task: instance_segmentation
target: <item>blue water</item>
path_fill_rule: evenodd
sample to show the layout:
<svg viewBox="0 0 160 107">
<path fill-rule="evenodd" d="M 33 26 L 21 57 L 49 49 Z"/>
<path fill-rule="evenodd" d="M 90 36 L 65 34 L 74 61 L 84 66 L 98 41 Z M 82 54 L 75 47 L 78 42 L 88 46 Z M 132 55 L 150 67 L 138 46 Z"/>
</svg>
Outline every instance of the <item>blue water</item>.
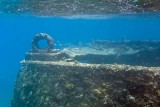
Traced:
<svg viewBox="0 0 160 107">
<path fill-rule="evenodd" d="M 85 43 L 89 42 L 93 40 L 123 40 L 124 36 L 128 40 L 160 40 L 160 17 L 159 13 L 155 15 L 150 14 L 128 15 L 112 15 L 97 17 L 86 16 L 84 17 L 45 17 L 41 17 L 26 15 L 0 15 L 0 50 L 1 48 L 0 55 L 1 62 L 0 65 L 0 107 L 10 107 L 10 101 L 12 97 L 14 88 L 14 83 L 16 79 L 16 76 L 21 66 L 19 62 L 24 59 L 24 54 L 31 49 L 31 41 L 34 35 L 41 32 L 46 33 L 52 36 L 57 43 L 61 43 L 62 45 L 70 43 L 73 44 L 77 44 L 80 42 Z M 55 48 L 61 48 L 63 47 L 57 46 Z"/>
</svg>

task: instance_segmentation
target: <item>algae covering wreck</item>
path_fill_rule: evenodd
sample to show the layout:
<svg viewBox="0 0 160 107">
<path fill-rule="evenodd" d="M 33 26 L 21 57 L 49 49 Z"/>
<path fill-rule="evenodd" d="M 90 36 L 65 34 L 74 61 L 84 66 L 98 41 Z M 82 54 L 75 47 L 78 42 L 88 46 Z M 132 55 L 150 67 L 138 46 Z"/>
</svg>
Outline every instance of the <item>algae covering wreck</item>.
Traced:
<svg viewBox="0 0 160 107">
<path fill-rule="evenodd" d="M 63 50 L 53 49 L 54 43 L 51 37 L 46 34 L 41 33 L 37 35 L 33 38 L 32 45 L 32 50 L 25 54 L 25 60 L 21 62 L 22 66 L 17 76 L 12 103 L 12 107 L 160 107 L 160 67 L 152 67 L 138 66 L 134 64 L 127 65 L 127 63 L 123 64 L 123 60 L 120 64 L 113 63 L 107 64 L 107 62 L 101 63 L 92 63 L 88 57 L 88 61 L 82 63 L 81 60 L 75 60 L 78 58 L 76 56 L 83 56 L 85 55 L 80 53 L 77 55 L 75 55 L 74 50 L 69 48 Z M 156 41 L 147 41 L 144 43 L 153 48 L 149 51 L 156 51 L 159 53 L 158 49 L 159 49 L 158 45 L 154 45 L 155 43 L 158 44 L 160 43 Z M 125 52 L 126 57 L 135 57 L 139 52 L 143 52 L 139 48 L 135 48 L 131 53 Z M 38 42 L 43 39 L 47 40 L 48 48 L 42 49 L 39 47 Z M 95 45 L 91 48 L 98 50 L 93 54 L 96 56 L 99 49 L 97 44 L 101 43 L 103 41 L 96 43 L 94 42 Z M 150 56 L 151 61 L 160 60 L 158 55 Z M 130 48 L 137 45 L 129 45 L 127 44 Z M 106 49 L 107 44 L 105 44 L 104 49 Z M 89 56 L 91 54 L 85 53 L 85 54 Z M 107 54 L 101 53 L 107 57 Z M 123 55 L 123 51 L 119 56 Z M 132 54 L 131 56 L 127 56 L 128 54 Z M 144 60 L 145 64 L 148 60 Z M 143 51 L 149 48 L 144 48 Z M 144 61 L 140 58 L 141 62 Z M 116 52 L 111 54 L 117 54 Z"/>
</svg>

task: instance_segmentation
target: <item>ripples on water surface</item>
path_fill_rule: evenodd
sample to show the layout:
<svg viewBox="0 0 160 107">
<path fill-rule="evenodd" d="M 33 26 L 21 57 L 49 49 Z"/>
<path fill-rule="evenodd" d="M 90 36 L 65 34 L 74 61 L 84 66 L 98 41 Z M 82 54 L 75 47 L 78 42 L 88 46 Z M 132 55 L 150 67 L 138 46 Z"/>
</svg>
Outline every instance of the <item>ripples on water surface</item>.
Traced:
<svg viewBox="0 0 160 107">
<path fill-rule="evenodd" d="M 1 8 L 0 11 L 2 13 L 30 13 L 34 14 L 51 16 L 74 15 L 91 15 L 95 14 L 102 15 L 100 14 L 125 13 L 135 13 L 152 12 L 159 11 L 160 9 L 160 1 L 158 0 L 44 0 L 6 0 L 1 0 L 0 3 Z"/>
</svg>

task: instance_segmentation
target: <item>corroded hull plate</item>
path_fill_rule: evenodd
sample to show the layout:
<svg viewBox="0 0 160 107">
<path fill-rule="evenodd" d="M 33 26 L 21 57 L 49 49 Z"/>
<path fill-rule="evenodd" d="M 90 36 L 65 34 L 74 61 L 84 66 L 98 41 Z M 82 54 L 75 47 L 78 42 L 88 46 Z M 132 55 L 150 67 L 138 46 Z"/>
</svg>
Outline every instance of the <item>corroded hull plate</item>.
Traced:
<svg viewBox="0 0 160 107">
<path fill-rule="evenodd" d="M 72 62 L 66 62 L 62 61 L 58 62 L 36 61 L 23 61 L 23 66 L 17 77 L 14 93 L 14 97 L 12 103 L 12 107 L 72 107 L 143 107 L 148 106 L 155 107 L 159 107 L 160 101 L 160 68 L 156 67 L 149 67 L 151 68 L 146 67 L 136 66 L 123 65 L 91 64 L 83 64 Z"/>
</svg>

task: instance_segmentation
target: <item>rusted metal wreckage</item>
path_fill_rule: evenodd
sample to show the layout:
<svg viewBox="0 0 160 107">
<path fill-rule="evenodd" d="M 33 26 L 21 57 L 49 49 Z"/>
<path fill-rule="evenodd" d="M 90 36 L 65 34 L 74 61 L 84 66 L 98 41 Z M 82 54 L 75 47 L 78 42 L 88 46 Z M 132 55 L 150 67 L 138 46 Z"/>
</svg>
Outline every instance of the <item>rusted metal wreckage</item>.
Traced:
<svg viewBox="0 0 160 107">
<path fill-rule="evenodd" d="M 71 51 L 74 53 L 73 49 L 63 50 L 53 49 L 54 44 L 53 40 L 49 35 L 41 33 L 37 35 L 33 38 L 32 45 L 32 50 L 31 50 L 25 54 L 25 60 L 21 62 L 22 66 L 20 71 L 17 76 L 12 103 L 12 107 L 160 107 L 160 70 L 159 66 L 160 56 L 159 46 L 160 43 L 156 41 L 136 42 L 129 42 L 124 41 L 122 44 L 124 47 L 124 43 L 127 49 L 121 51 L 126 51 L 130 47 L 135 47 L 131 49 L 138 50 L 140 45 L 143 45 L 141 50 L 131 53 L 119 54 L 117 58 L 118 59 L 112 58 L 108 59 L 114 61 L 107 63 L 107 58 L 112 56 L 107 57 L 108 54 L 101 56 L 105 56 L 105 60 L 99 59 L 102 61 L 96 63 L 100 55 L 97 55 L 93 53 L 95 58 L 91 57 L 89 54 L 85 56 L 84 54 L 75 56 L 69 54 L 66 52 Z M 94 48 L 98 50 L 114 47 L 121 42 L 110 42 L 99 41 L 92 43 Z M 42 39 L 46 40 L 48 44 L 48 48 L 44 49 L 41 49 L 38 43 Z M 145 53 L 140 55 L 138 52 L 150 52 L 150 54 Z M 151 65 L 158 67 L 148 67 Z M 86 58 L 87 62 L 82 61 Z M 116 60 L 119 64 L 115 64 Z M 128 57 L 130 60 L 126 61 Z M 131 65 L 127 65 L 128 62 Z M 120 63 L 118 61 L 122 60 Z M 115 48 L 116 50 L 119 48 Z M 102 45 L 99 47 L 97 46 Z"/>
</svg>

